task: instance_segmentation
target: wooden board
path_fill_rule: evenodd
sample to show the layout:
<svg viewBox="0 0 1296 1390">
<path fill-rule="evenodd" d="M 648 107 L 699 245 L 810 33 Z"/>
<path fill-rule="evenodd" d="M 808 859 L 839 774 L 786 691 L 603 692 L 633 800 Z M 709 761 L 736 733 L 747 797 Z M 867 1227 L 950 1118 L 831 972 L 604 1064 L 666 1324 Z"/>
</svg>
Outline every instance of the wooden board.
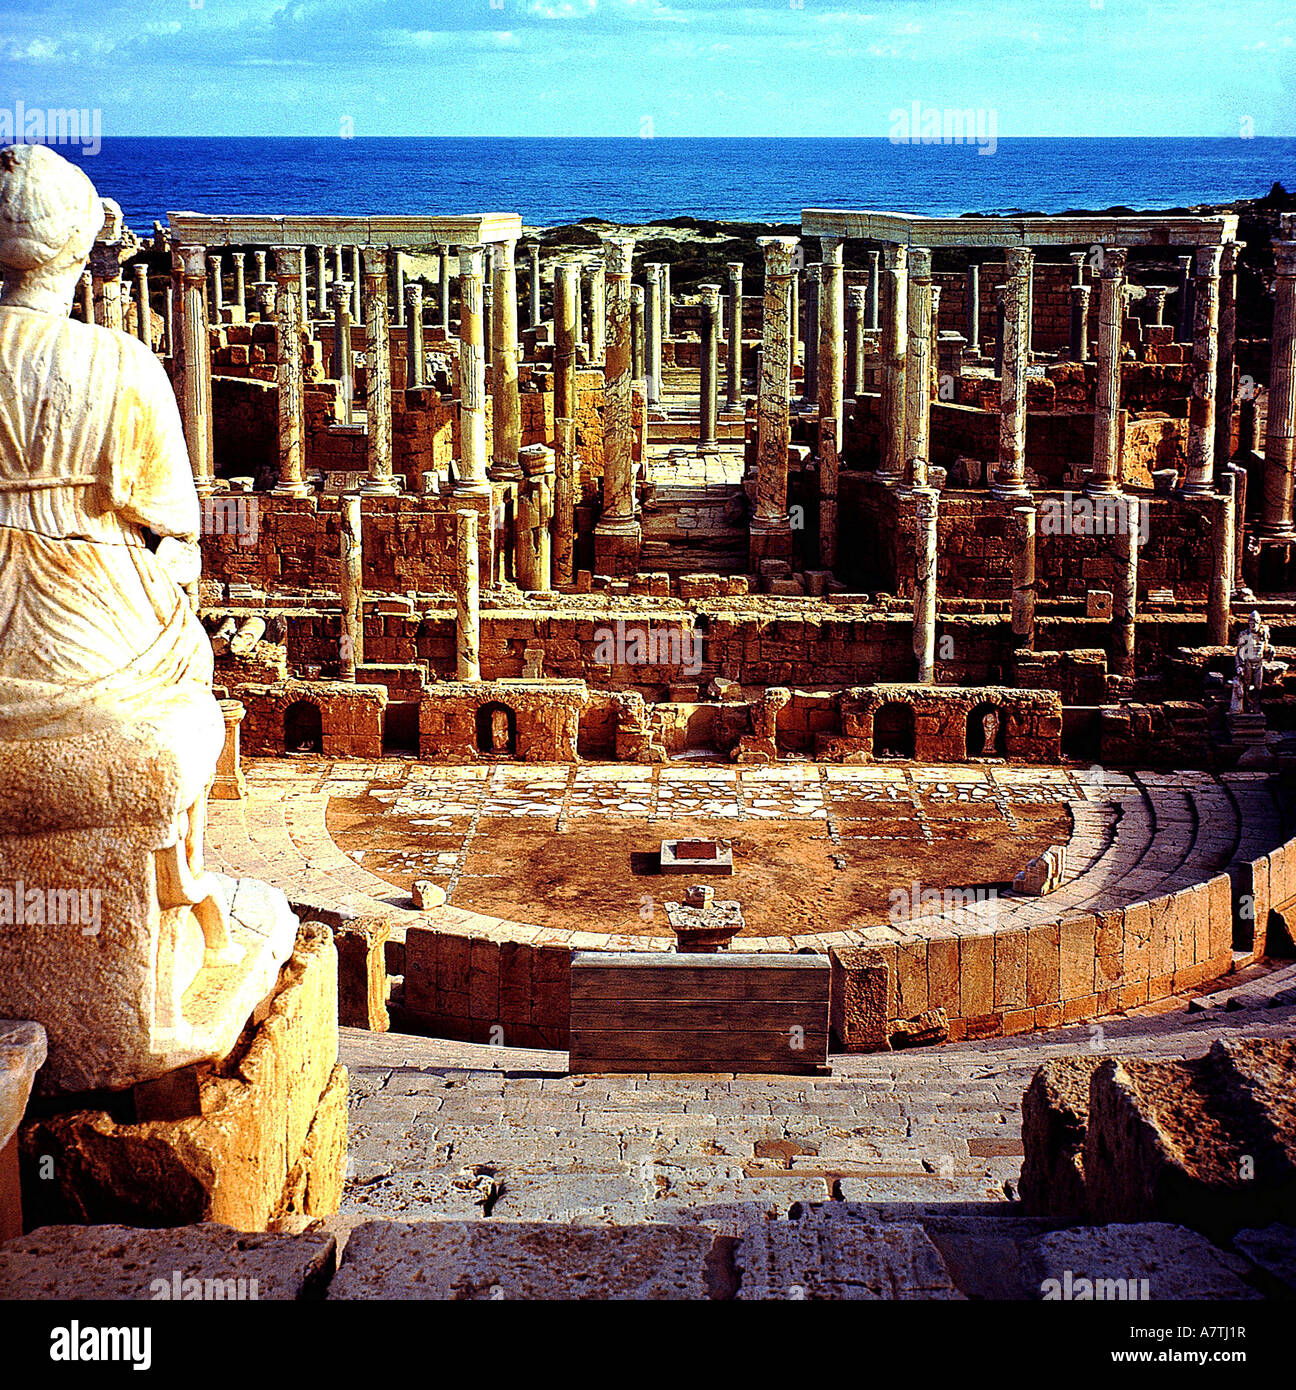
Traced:
<svg viewBox="0 0 1296 1390">
<path fill-rule="evenodd" d="M 765 954 L 669 955 L 658 953 L 576 953 L 571 978 L 570 1070 L 574 1073 L 675 1071 L 680 1072 L 822 1073 L 827 1070 L 829 967 L 827 957 Z"/>
</svg>

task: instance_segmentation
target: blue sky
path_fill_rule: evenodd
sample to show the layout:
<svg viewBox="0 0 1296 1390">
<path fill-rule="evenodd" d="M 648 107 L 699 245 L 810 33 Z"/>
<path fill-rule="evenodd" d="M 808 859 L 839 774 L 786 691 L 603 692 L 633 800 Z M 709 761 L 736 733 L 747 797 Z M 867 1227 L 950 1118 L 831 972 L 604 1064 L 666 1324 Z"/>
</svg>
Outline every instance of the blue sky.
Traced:
<svg viewBox="0 0 1296 1390">
<path fill-rule="evenodd" d="M 894 108 L 955 108 L 994 111 L 999 135 L 1296 135 L 1296 4 L 1291 0 L 967 0 L 949 5 L 938 0 L 336 0 L 0 0 L 0 105 L 100 108 L 104 134 L 211 134 L 336 135 L 348 118 L 356 135 L 888 135 Z"/>
</svg>

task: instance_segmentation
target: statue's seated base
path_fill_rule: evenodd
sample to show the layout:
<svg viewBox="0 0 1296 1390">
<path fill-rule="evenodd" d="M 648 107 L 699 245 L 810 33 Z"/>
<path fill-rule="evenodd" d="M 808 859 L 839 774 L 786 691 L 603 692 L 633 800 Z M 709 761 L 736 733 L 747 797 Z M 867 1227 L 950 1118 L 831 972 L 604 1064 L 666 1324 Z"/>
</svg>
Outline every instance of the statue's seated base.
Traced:
<svg viewBox="0 0 1296 1390">
<path fill-rule="evenodd" d="M 347 1073 L 338 1063 L 337 956 L 330 930 L 317 922 L 302 926 L 278 987 L 223 1062 L 195 1064 L 112 1097 L 104 1108 L 70 1108 L 70 1100 L 34 1099 L 19 1134 L 25 1224 L 28 1230 L 51 1224 L 104 1224 L 167 1227 L 212 1220 L 245 1231 L 260 1231 L 285 1217 L 333 1215 L 340 1201 L 345 1170 Z"/>
<path fill-rule="evenodd" d="M 38 1093 L 48 1095 L 121 1090 L 198 1061 L 224 1058 L 272 989 L 292 948 L 298 923 L 281 891 L 253 880 L 236 880 L 202 872 L 201 850 L 205 802 L 200 751 L 180 751 L 147 730 L 116 728 L 60 740 L 0 741 L 0 1016 L 38 1020 L 48 1035 L 49 1057 L 37 1080 Z"/>
</svg>

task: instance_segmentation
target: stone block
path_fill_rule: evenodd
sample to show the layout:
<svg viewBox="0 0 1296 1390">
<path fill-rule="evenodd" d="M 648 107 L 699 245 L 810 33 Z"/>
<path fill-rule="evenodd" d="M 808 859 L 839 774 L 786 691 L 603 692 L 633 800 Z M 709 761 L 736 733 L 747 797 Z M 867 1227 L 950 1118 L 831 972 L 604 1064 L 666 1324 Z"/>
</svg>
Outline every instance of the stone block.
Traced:
<svg viewBox="0 0 1296 1390">
<path fill-rule="evenodd" d="M 1098 1062 L 1092 1058 L 1052 1058 L 1036 1071 L 1022 1099 L 1022 1139 L 1024 1154 L 1020 1182 L 1020 1198 L 1027 1214 L 1066 1221 L 1084 1219 L 1087 1209 L 1084 1187 L 1083 1152 L 1087 1129 L 1090 1081 Z"/>
<path fill-rule="evenodd" d="M 829 953 L 831 966 L 830 1005 L 830 1025 L 846 1052 L 868 1052 L 889 1050 L 888 1025 L 888 993 L 889 971 L 879 951 L 867 948 L 834 948 Z"/>
<path fill-rule="evenodd" d="M 390 1025 L 387 1003 L 388 983 L 386 956 L 391 927 L 386 918 L 365 918 L 344 922 L 334 930 L 334 940 L 338 955 L 338 1017 L 340 1026 L 356 1027 L 375 1032 L 386 1032 Z"/>
</svg>

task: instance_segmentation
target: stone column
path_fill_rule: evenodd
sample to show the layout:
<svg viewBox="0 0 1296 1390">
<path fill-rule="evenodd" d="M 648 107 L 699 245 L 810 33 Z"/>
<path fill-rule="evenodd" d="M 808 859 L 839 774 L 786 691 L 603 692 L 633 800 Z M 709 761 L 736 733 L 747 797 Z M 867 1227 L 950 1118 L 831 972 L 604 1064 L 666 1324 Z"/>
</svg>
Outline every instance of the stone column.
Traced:
<svg viewBox="0 0 1296 1390">
<path fill-rule="evenodd" d="M 1025 481 L 1026 370 L 1029 347 L 1028 335 L 1030 275 L 1034 254 L 1027 248 L 1011 248 L 1006 253 L 1008 283 L 1005 287 L 1004 360 L 1000 383 L 1000 411 L 999 466 L 993 493 L 1000 498 L 1030 497 Z"/>
<path fill-rule="evenodd" d="M 935 636 L 937 608 L 938 492 L 934 489 L 923 487 L 915 490 L 915 567 L 913 648 L 917 663 L 917 683 L 930 685 L 935 683 Z"/>
<path fill-rule="evenodd" d="M 300 498 L 308 496 L 310 491 L 304 480 L 304 381 L 302 355 L 303 320 L 300 293 L 304 247 L 276 247 L 274 254 L 277 287 L 275 316 L 278 401 L 279 481 L 274 490 L 276 495 Z"/>
<path fill-rule="evenodd" d="M 362 492 L 372 495 L 396 495 L 399 490 L 393 475 L 392 445 L 391 375 L 388 297 L 388 251 L 380 247 L 366 247 L 364 254 L 364 317 L 366 329 L 366 400 L 367 442 L 366 457 L 368 476 L 361 488 Z"/>
<path fill-rule="evenodd" d="M 1069 286 L 1070 304 L 1070 320 L 1069 355 L 1072 361 L 1081 362 L 1087 360 L 1089 354 L 1088 339 L 1088 327 L 1091 293 L 1091 286 L 1082 283 Z"/>
<path fill-rule="evenodd" d="M 880 327 L 880 272 L 879 267 L 881 253 L 877 250 L 867 251 L 868 267 L 868 326 L 871 332 L 878 332 Z"/>
<path fill-rule="evenodd" d="M 405 285 L 406 311 L 406 361 L 407 365 L 406 382 L 407 388 L 415 389 L 423 387 L 425 371 L 423 320 L 423 286 L 418 283 Z"/>
<path fill-rule="evenodd" d="M 907 320 L 908 337 L 906 376 L 904 474 L 909 487 L 925 487 L 930 441 L 930 403 L 932 311 L 931 250 L 911 247 L 909 251 Z"/>
<path fill-rule="evenodd" d="M 760 559 L 791 557 L 792 541 L 787 499 L 790 428 L 791 354 L 794 328 L 791 293 L 798 240 L 792 237 L 765 237 L 757 239 L 765 258 L 765 275 L 761 366 L 757 412 L 757 491 L 755 512 L 750 525 L 750 568 L 758 573 Z"/>
<path fill-rule="evenodd" d="M 234 252 L 231 257 L 234 268 L 234 304 L 238 321 L 246 320 L 247 307 L 246 284 L 246 252 Z"/>
<path fill-rule="evenodd" d="M 404 267 L 401 251 L 391 251 L 392 269 L 392 290 L 394 294 L 395 313 L 394 320 L 395 326 L 404 327 L 405 291 L 405 278 Z"/>
<path fill-rule="evenodd" d="M 483 279 L 483 345 L 485 366 L 489 369 L 493 366 L 495 353 L 494 310 L 494 281 L 493 274 L 494 260 L 493 249 L 488 246 L 484 248 Z"/>
<path fill-rule="evenodd" d="M 1132 677 L 1135 673 L 1135 650 L 1140 508 L 1143 504 L 1137 496 L 1128 494 L 1123 497 L 1124 525 L 1118 525 L 1114 545 L 1116 563 L 1113 586 L 1113 613 L 1111 667 L 1117 676 Z"/>
<path fill-rule="evenodd" d="M 1293 490 L 1294 446 L 1296 442 L 1296 240 L 1274 240 L 1273 247 L 1275 264 L 1273 327 L 1271 337 L 1271 363 L 1267 408 L 1261 530 L 1270 535 L 1286 537 L 1293 534 Z"/>
<path fill-rule="evenodd" d="M 164 352 L 174 360 L 177 356 L 177 347 L 175 329 L 176 305 L 182 293 L 182 288 L 177 285 L 175 276 L 171 275 L 166 283 L 163 294 Z"/>
<path fill-rule="evenodd" d="M 557 418 L 555 422 L 555 462 L 553 540 L 553 564 L 554 584 L 562 586 L 571 585 L 574 578 L 574 516 L 576 469 L 575 446 L 575 422 L 569 418 Z"/>
<path fill-rule="evenodd" d="M 555 330 L 554 371 L 555 417 L 574 421 L 577 403 L 576 390 L 576 368 L 577 348 L 576 323 L 578 310 L 577 291 L 579 280 L 579 267 L 575 262 L 563 261 L 555 265 L 554 290 L 554 322 Z"/>
<path fill-rule="evenodd" d="M 867 303 L 867 289 L 863 287 L 853 287 L 847 292 L 850 309 L 849 320 L 849 333 L 850 349 L 848 366 L 849 392 L 850 396 L 859 396 L 865 389 L 865 363 L 867 355 L 866 325 L 868 312 Z"/>
<path fill-rule="evenodd" d="M 223 256 L 214 253 L 210 258 L 211 280 L 211 315 L 213 323 L 220 324 L 223 320 L 224 305 L 223 288 Z"/>
<path fill-rule="evenodd" d="M 361 288 L 363 284 L 363 274 L 360 249 L 357 245 L 351 248 L 352 268 L 350 280 L 353 286 L 353 300 L 351 308 L 353 322 L 357 325 L 362 325 L 365 321 L 363 310 Z"/>
<path fill-rule="evenodd" d="M 330 370 L 331 377 L 340 383 L 343 412 L 343 423 L 350 426 L 353 422 L 354 402 L 354 373 L 352 348 L 350 307 L 352 302 L 352 287 L 346 280 L 336 280 L 330 289 L 334 311 L 334 331 Z"/>
<path fill-rule="evenodd" d="M 1218 646 L 1230 646 L 1231 599 L 1235 580 L 1235 517 L 1234 478 L 1231 469 L 1220 469 L 1217 481 L 1217 494 L 1209 498 L 1206 504 L 1210 511 L 1212 560 L 1207 612 L 1208 644 Z"/>
<path fill-rule="evenodd" d="M 662 353 L 662 266 L 658 263 L 645 263 L 647 305 L 645 319 L 646 341 L 646 379 L 648 404 L 652 405 L 660 402 L 662 391 L 661 375 Z"/>
<path fill-rule="evenodd" d="M 529 244 L 528 248 L 530 260 L 529 290 L 530 300 L 530 328 L 538 328 L 542 322 L 541 277 L 541 243 L 537 241 Z"/>
<path fill-rule="evenodd" d="M 1218 362 L 1219 276 L 1223 247 L 1218 245 L 1198 247 L 1196 251 L 1192 371 L 1192 393 L 1189 404 L 1189 426 L 1184 494 L 1201 496 L 1210 493 L 1214 488 L 1215 396 Z"/>
<path fill-rule="evenodd" d="M 1033 350 L 1033 332 L 1034 282 L 1035 260 L 1034 253 L 1031 251 L 1027 265 L 1027 280 L 1025 326 L 1025 341 L 1026 359 L 1028 363 Z"/>
<path fill-rule="evenodd" d="M 1191 343 L 1194 318 L 1191 299 L 1192 289 L 1193 257 L 1189 255 L 1180 255 L 1178 259 L 1179 278 L 1177 311 L 1176 340 L 1183 343 Z"/>
<path fill-rule="evenodd" d="M 1125 276 L 1126 254 L 1120 247 L 1106 250 L 1100 274 L 1098 364 L 1095 406 L 1093 460 L 1090 477 L 1085 486 L 1086 494 L 1095 495 L 1119 492 L 1119 430 L 1122 348 L 1121 337 L 1126 295 Z M 1073 303 L 1076 289 L 1085 287 L 1072 287 Z"/>
<path fill-rule="evenodd" d="M 447 338 L 450 336 L 451 316 L 451 297 L 450 290 L 451 268 L 451 253 L 449 249 L 442 249 L 439 254 L 439 312 L 440 324 Z"/>
<path fill-rule="evenodd" d="M 965 327 L 969 350 L 979 355 L 980 349 L 980 267 L 978 263 L 970 263 L 966 269 L 965 312 Z"/>
<path fill-rule="evenodd" d="M 356 668 L 364 662 L 363 614 L 364 610 L 362 510 L 362 500 L 360 494 L 350 493 L 340 498 L 341 532 L 341 627 L 340 658 L 341 680 L 353 682 L 356 678 Z"/>
<path fill-rule="evenodd" d="M 323 244 L 314 246 L 316 278 L 316 318 L 323 319 L 328 318 L 329 308 L 327 256 L 327 249 Z"/>
<path fill-rule="evenodd" d="M 486 368 L 483 326 L 484 291 L 484 260 L 482 247 L 463 247 L 459 251 L 460 311 L 460 430 L 461 452 L 455 490 L 457 494 L 490 494 L 490 484 L 486 475 L 485 410 L 485 382 Z"/>
<path fill-rule="evenodd" d="M 844 328 L 845 288 L 842 237 L 821 237 L 821 265 L 817 304 L 818 333 L 814 351 L 818 358 L 817 381 L 817 401 L 820 424 L 820 462 L 828 451 L 823 442 L 825 428 L 829 430 L 832 447 L 833 499 L 835 507 L 835 478 L 837 458 L 840 454 L 844 408 L 845 332 Z"/>
<path fill-rule="evenodd" d="M 820 319 L 819 311 L 821 262 L 814 262 L 806 265 L 806 281 L 804 297 L 804 335 L 805 349 L 802 398 L 807 409 L 818 409 L 818 390 Z"/>
<path fill-rule="evenodd" d="M 993 357 L 993 373 L 996 378 L 1001 378 L 1003 371 L 1005 327 L 1005 300 L 1006 286 L 994 286 L 992 291 L 995 315 L 995 345 Z"/>
<path fill-rule="evenodd" d="M 206 305 L 206 252 L 203 246 L 181 245 L 174 254 L 173 263 L 179 265 L 183 286 L 182 313 L 182 345 L 183 377 L 182 400 L 184 431 L 197 491 L 201 499 L 214 493 L 214 476 L 212 439 L 211 372 Z"/>
<path fill-rule="evenodd" d="M 1150 317 L 1147 321 L 1151 326 L 1160 327 L 1164 325 L 1165 305 L 1171 291 L 1168 286 L 1145 286 L 1145 300 L 1150 312 Z"/>
<path fill-rule="evenodd" d="M 1235 241 L 1224 245 L 1221 261 L 1219 301 L 1218 358 L 1215 410 L 1215 435 L 1214 456 L 1217 472 L 1232 458 L 1232 422 L 1235 387 L 1237 306 L 1237 267 L 1244 244 Z"/>
<path fill-rule="evenodd" d="M 672 282 L 672 267 L 670 262 L 663 262 L 662 267 L 662 341 L 670 340 L 672 334 L 672 309 L 673 305 Z"/>
<path fill-rule="evenodd" d="M 1034 505 L 1014 508 L 1012 533 L 1013 553 L 1013 582 L 1011 606 L 1011 621 L 1014 646 L 1027 651 L 1033 650 L 1035 629 L 1036 564 L 1036 526 L 1037 514 Z"/>
<path fill-rule="evenodd" d="M 456 511 L 456 563 L 454 576 L 456 611 L 456 680 L 463 682 L 477 682 L 481 680 L 480 657 L 480 605 L 478 531 L 478 513 L 471 510 Z M 461 283 L 470 279 L 477 287 L 462 290 L 465 299 L 479 297 L 482 273 L 480 248 L 460 251 Z M 480 300 L 474 316 L 480 321 Z"/>
<path fill-rule="evenodd" d="M 592 363 L 601 364 L 605 362 L 607 333 L 606 273 L 603 265 L 595 265 L 586 267 L 586 295 L 589 308 L 589 356 Z"/>
<path fill-rule="evenodd" d="M 883 318 L 880 341 L 882 445 L 878 479 L 889 485 L 898 484 L 904 476 L 906 439 L 905 428 L 906 368 L 908 341 L 908 265 L 907 248 L 902 245 L 888 245 L 884 248 L 881 288 Z"/>
<path fill-rule="evenodd" d="M 508 240 L 497 245 L 494 267 L 493 330 L 494 356 L 492 374 L 492 477 L 499 479 L 520 479 L 522 475 L 518 457 L 521 444 L 521 411 L 519 393 L 519 348 L 515 242 Z"/>
<path fill-rule="evenodd" d="M 633 414 L 633 393 L 630 294 L 634 239 L 626 236 L 608 237 L 604 250 L 606 261 L 606 360 L 605 369 L 603 510 L 595 529 L 596 570 L 603 575 L 632 574 L 637 567 L 642 535 L 636 515 Z M 603 286 L 595 281 L 599 294 Z"/>
<path fill-rule="evenodd" d="M 701 297 L 699 420 L 698 451 L 714 450 L 716 445 L 720 288 L 719 284 L 704 284 L 699 287 Z"/>
<path fill-rule="evenodd" d="M 645 359 L 645 291 L 643 286 L 631 284 L 632 355 L 632 375 L 636 381 L 644 380 L 646 372 Z"/>
<path fill-rule="evenodd" d="M 730 311 L 729 315 L 726 406 L 729 411 L 741 413 L 743 406 L 742 377 L 743 335 L 743 290 L 744 264 L 740 261 L 728 263 Z"/>
<path fill-rule="evenodd" d="M 546 445 L 529 445 L 520 452 L 520 468 L 525 480 L 518 492 L 518 507 L 516 532 L 515 567 L 519 587 L 528 591 L 544 592 L 552 589 L 550 524 L 553 517 L 553 493 L 555 477 L 555 454 Z"/>
<path fill-rule="evenodd" d="M 94 299 L 94 278 L 90 271 L 86 270 L 82 274 L 79 284 L 82 321 L 87 324 L 95 324 Z"/>
<path fill-rule="evenodd" d="M 267 282 L 269 278 L 267 268 L 268 253 L 264 250 L 258 250 L 253 253 L 256 270 L 256 281 L 261 282 Z"/>
<path fill-rule="evenodd" d="M 137 317 L 137 336 L 143 344 L 151 349 L 152 344 L 150 298 L 147 265 L 141 261 L 134 266 L 134 274 L 136 283 Z"/>
<path fill-rule="evenodd" d="M 246 708 L 242 702 L 235 700 L 218 700 L 225 728 L 224 742 L 217 763 L 213 780 L 208 793 L 209 799 L 222 800 L 240 800 L 247 796 L 246 779 L 241 767 L 240 746 L 240 726 L 246 714 Z"/>
<path fill-rule="evenodd" d="M 1071 285 L 1082 285 L 1084 281 L 1084 268 L 1088 253 L 1083 251 L 1067 253 L 1072 266 Z"/>
</svg>

